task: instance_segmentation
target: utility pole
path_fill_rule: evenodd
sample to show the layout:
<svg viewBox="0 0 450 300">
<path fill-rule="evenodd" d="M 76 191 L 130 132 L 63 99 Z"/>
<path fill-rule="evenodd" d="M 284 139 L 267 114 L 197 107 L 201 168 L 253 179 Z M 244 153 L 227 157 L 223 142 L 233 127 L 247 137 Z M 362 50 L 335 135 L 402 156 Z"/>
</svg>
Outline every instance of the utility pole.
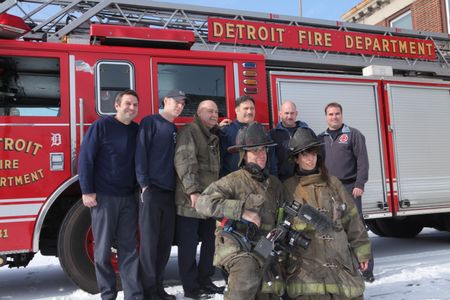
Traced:
<svg viewBox="0 0 450 300">
<path fill-rule="evenodd" d="M 300 5 L 300 17 L 302 17 L 302 0 L 299 0 L 300 2 L 299 1 Z"/>
</svg>

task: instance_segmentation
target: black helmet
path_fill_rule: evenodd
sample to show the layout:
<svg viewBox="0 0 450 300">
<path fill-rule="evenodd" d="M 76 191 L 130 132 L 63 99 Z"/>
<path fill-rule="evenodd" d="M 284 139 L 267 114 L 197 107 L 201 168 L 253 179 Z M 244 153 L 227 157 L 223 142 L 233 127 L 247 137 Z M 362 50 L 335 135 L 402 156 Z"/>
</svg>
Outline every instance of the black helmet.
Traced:
<svg viewBox="0 0 450 300">
<path fill-rule="evenodd" d="M 321 146 L 323 143 L 319 141 L 316 135 L 312 129 L 299 127 L 295 132 L 294 135 L 289 142 L 288 146 L 289 150 L 289 155 L 294 156 L 299 153 L 308 149 Z"/>
<path fill-rule="evenodd" d="M 229 147 L 228 150 L 229 152 L 233 153 L 237 152 L 241 150 L 247 150 L 250 148 L 264 146 L 269 147 L 278 145 L 275 142 L 269 139 L 268 135 L 261 124 L 256 122 L 253 122 L 248 125 L 243 127 L 239 129 L 236 139 L 236 145 Z"/>
</svg>

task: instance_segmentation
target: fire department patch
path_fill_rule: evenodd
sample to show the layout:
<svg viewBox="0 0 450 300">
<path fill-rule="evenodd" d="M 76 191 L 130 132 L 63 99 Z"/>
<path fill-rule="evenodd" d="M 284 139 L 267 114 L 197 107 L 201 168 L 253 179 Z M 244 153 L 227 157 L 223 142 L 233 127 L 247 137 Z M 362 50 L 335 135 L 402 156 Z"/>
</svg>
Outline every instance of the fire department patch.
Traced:
<svg viewBox="0 0 450 300">
<path fill-rule="evenodd" d="M 349 138 L 347 134 L 342 134 L 339 138 L 339 143 L 345 144 L 347 143 Z"/>
</svg>

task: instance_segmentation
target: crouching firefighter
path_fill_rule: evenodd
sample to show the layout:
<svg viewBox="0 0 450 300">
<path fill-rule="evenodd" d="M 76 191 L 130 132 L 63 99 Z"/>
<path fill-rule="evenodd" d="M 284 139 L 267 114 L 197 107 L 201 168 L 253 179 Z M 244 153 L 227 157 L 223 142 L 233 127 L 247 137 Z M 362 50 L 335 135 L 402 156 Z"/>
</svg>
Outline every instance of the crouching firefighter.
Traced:
<svg viewBox="0 0 450 300">
<path fill-rule="evenodd" d="M 214 264 L 228 273 L 228 287 L 224 295 L 224 299 L 234 300 L 269 299 L 278 299 L 284 289 L 282 285 L 282 278 L 278 281 L 271 279 L 271 285 L 263 284 L 263 269 L 266 262 L 252 251 L 253 247 L 260 238 L 267 235 L 276 225 L 277 215 L 277 208 L 281 206 L 284 197 L 283 186 L 277 178 L 269 174 L 266 166 L 268 148 L 276 145 L 268 136 L 261 124 L 254 122 L 239 130 L 236 140 L 236 145 L 228 148 L 229 152 L 240 152 L 239 170 L 231 173 L 207 187 L 197 201 L 196 208 L 199 213 L 217 219 Z"/>
<path fill-rule="evenodd" d="M 321 232 L 299 218 L 295 218 L 292 226 L 295 230 L 300 231 L 310 239 L 309 247 L 297 247 L 295 252 L 291 253 L 286 264 L 286 281 L 287 299 L 317 300 L 346 299 L 363 299 L 364 282 L 360 272 L 366 270 L 371 256 L 371 248 L 367 233 L 351 196 L 336 177 L 328 175 L 323 159 L 321 148 L 322 144 L 311 129 L 299 128 L 289 142 L 290 157 L 296 164 L 295 175 L 284 182 L 289 198 L 294 199 L 304 206 L 309 205 L 326 215 L 331 222 L 330 228 L 327 233 Z"/>
</svg>

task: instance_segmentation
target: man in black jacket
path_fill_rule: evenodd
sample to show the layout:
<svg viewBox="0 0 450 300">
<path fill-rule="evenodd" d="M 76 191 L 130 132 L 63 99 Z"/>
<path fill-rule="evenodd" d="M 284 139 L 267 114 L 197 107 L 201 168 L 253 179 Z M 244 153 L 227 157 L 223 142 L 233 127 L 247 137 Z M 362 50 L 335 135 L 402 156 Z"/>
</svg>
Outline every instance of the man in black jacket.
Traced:
<svg viewBox="0 0 450 300">
<path fill-rule="evenodd" d="M 285 101 L 280 108 L 279 115 L 280 121 L 277 126 L 270 131 L 270 137 L 278 144 L 275 148 L 275 157 L 277 162 L 278 178 L 283 181 L 294 175 L 295 163 L 289 160 L 288 149 L 288 144 L 298 127 L 299 128 L 308 128 L 307 123 L 297 120 L 298 112 L 295 104 L 291 101 Z"/>
</svg>

